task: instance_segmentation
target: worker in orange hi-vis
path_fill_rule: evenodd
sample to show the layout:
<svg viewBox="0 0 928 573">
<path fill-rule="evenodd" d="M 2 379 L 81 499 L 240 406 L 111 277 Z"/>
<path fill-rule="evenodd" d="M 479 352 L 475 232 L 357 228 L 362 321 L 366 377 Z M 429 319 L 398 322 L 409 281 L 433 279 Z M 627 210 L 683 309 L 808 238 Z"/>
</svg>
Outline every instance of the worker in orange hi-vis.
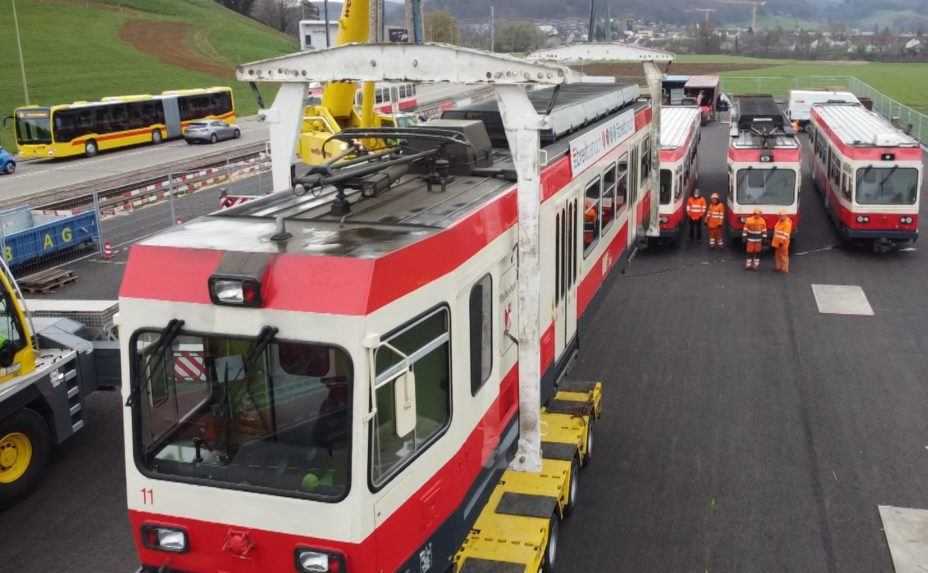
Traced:
<svg viewBox="0 0 928 573">
<path fill-rule="evenodd" d="M 720 200 L 718 193 L 712 193 L 710 200 L 711 201 L 706 218 L 706 224 L 708 228 L 709 244 L 709 248 L 724 248 L 722 229 L 723 230 L 725 214 L 725 206 Z"/>
<path fill-rule="evenodd" d="M 775 270 L 779 272 L 789 273 L 789 250 L 792 227 L 792 220 L 785 212 L 781 212 L 780 217 L 774 228 L 773 238 L 770 245 L 775 249 Z"/>
<path fill-rule="evenodd" d="M 762 249 L 763 241 L 766 236 L 767 230 L 767 226 L 760 210 L 755 209 L 752 216 L 748 217 L 744 224 L 742 237 L 745 244 L 746 252 L 745 270 L 758 270 L 760 262 L 760 254 Z"/>
<path fill-rule="evenodd" d="M 701 230 L 702 224 L 705 217 L 707 208 L 705 199 L 701 195 L 700 191 L 697 187 L 687 201 L 686 210 L 688 218 L 689 232 L 689 240 L 701 240 L 702 235 Z"/>
</svg>

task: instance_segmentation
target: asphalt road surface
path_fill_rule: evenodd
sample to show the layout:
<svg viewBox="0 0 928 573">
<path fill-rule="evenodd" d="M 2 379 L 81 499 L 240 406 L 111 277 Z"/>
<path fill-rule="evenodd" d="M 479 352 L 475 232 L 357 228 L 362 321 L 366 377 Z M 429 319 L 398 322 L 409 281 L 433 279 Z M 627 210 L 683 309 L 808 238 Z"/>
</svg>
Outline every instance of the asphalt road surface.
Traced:
<svg viewBox="0 0 928 573">
<path fill-rule="evenodd" d="M 726 572 L 873 573 L 893 571 L 876 505 L 928 507 L 928 384 L 928 312 L 922 292 L 928 278 L 928 258 L 921 252 L 876 256 L 866 251 L 840 248 L 808 179 L 803 190 L 801 233 L 789 276 L 775 274 L 768 256 L 760 273 L 745 273 L 740 251 L 710 252 L 701 244 L 643 251 L 605 287 L 581 333 L 581 352 L 572 375 L 605 380 L 605 414 L 597 425 L 596 458 L 582 474 L 579 505 L 562 530 L 558 572 Z M 99 394 L 88 401 L 88 429 L 59 451 L 47 478 L 36 493 L 0 516 L 0 549 L 4 570 L 31 573 L 65 570 L 74 573 L 131 571 L 135 563 L 125 512 L 120 402 L 116 394 Z M 819 315 L 811 290 L 812 283 L 862 286 L 876 315 L 870 317 Z M 726 188 L 723 160 L 724 129 L 711 125 L 702 139 L 702 189 L 707 192 Z"/>
</svg>

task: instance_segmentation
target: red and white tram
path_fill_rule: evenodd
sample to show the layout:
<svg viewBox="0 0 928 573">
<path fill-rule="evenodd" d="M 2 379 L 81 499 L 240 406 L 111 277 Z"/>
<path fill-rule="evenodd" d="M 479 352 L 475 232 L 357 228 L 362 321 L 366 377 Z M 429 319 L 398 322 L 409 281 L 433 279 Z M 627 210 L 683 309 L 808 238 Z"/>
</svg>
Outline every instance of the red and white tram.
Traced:
<svg viewBox="0 0 928 573">
<path fill-rule="evenodd" d="M 394 103 L 399 111 L 404 112 L 414 111 L 418 106 L 417 91 L 416 84 L 407 82 L 399 83 L 378 83 L 375 87 L 375 104 L 374 109 L 379 113 L 390 114 L 394 112 Z M 310 88 L 309 93 L 310 100 L 314 102 L 321 101 L 323 87 L 319 84 Z M 359 88 L 354 95 L 354 105 L 359 108 L 362 104 L 362 92 Z"/>
<path fill-rule="evenodd" d="M 486 119 L 444 119 L 384 136 L 399 147 L 300 180 L 312 194 L 276 193 L 175 227 L 132 247 L 120 294 L 120 325 L 123 356 L 128 506 L 137 551 L 145 572 L 339 572 L 444 571 L 517 444 L 519 395 L 515 325 L 516 295 L 517 200 L 510 151 L 498 144 L 502 120 L 482 107 Z M 638 100 L 638 86 L 562 85 L 554 101 L 551 89 L 530 91 L 530 97 L 552 99 L 542 159 L 540 224 L 542 396 L 549 395 L 578 342 L 578 330 L 596 293 L 647 224 L 652 196 L 651 106 Z M 588 120 L 557 121 L 559 112 L 590 113 Z M 362 136 L 350 128 L 335 136 L 350 141 Z"/>
<path fill-rule="evenodd" d="M 685 219 L 685 201 L 696 186 L 698 178 L 698 160 L 697 153 L 701 132 L 701 112 L 699 108 L 691 107 L 661 107 L 660 139 L 659 208 L 661 238 L 678 239 Z"/>
<path fill-rule="evenodd" d="M 729 190 L 727 196 L 727 226 L 730 239 L 740 238 L 745 220 L 756 210 L 760 211 L 767 223 L 768 229 L 773 229 L 781 213 L 785 212 L 792 220 L 794 236 L 798 231 L 799 215 L 799 194 L 801 183 L 801 169 L 800 146 L 795 133 L 771 95 L 753 95 L 737 97 L 737 120 L 733 120 L 727 156 L 729 180 Z"/>
<path fill-rule="evenodd" d="M 873 240 L 876 245 L 911 243 L 918 239 L 920 192 L 923 167 L 923 155 L 918 141 L 895 127 L 884 118 L 858 104 L 829 103 L 814 105 L 811 112 L 811 136 L 814 153 L 815 184 L 823 194 L 827 211 L 843 238 Z"/>
</svg>

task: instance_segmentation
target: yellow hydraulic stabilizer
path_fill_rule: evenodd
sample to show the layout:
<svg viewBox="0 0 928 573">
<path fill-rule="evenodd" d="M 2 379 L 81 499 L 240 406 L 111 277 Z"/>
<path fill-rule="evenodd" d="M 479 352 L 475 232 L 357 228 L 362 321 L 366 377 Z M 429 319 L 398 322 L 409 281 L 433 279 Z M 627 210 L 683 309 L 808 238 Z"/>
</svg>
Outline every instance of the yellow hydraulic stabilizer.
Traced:
<svg viewBox="0 0 928 573">
<path fill-rule="evenodd" d="M 33 334 L 31 330 L 31 324 L 28 319 L 24 302 L 5 263 L 0 263 L 0 323 L 0 386 L 20 376 L 31 373 L 35 369 L 36 361 L 36 354 L 33 345 Z"/>
<path fill-rule="evenodd" d="M 303 162 L 314 166 L 328 162 L 332 157 L 341 154 L 347 145 L 337 141 L 330 142 L 322 148 L 328 139 L 346 127 L 381 127 L 381 118 L 374 111 L 375 87 L 373 82 L 363 82 L 362 87 L 362 99 L 360 113 L 354 106 L 357 84 L 353 82 L 331 82 L 323 88 L 321 105 L 306 106 L 299 144 L 299 154 Z M 377 0 L 345 0 L 334 45 L 339 46 L 354 43 L 368 43 L 370 36 L 370 3 Z M 364 141 L 369 150 L 382 145 L 377 141 Z"/>
</svg>

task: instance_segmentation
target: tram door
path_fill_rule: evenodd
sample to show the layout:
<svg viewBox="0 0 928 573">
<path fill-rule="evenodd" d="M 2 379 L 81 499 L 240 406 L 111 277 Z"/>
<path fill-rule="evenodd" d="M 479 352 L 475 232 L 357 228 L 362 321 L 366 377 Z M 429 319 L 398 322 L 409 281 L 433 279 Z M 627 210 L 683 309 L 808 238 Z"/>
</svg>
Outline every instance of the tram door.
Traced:
<svg viewBox="0 0 928 573">
<path fill-rule="evenodd" d="M 578 266 L 578 238 L 581 228 L 578 222 L 578 201 L 576 197 L 570 197 L 557 208 L 555 219 L 555 295 L 554 300 L 555 344 L 555 360 L 560 358 L 565 348 L 572 340 L 576 334 L 577 322 L 576 299 L 576 286 Z"/>
</svg>

